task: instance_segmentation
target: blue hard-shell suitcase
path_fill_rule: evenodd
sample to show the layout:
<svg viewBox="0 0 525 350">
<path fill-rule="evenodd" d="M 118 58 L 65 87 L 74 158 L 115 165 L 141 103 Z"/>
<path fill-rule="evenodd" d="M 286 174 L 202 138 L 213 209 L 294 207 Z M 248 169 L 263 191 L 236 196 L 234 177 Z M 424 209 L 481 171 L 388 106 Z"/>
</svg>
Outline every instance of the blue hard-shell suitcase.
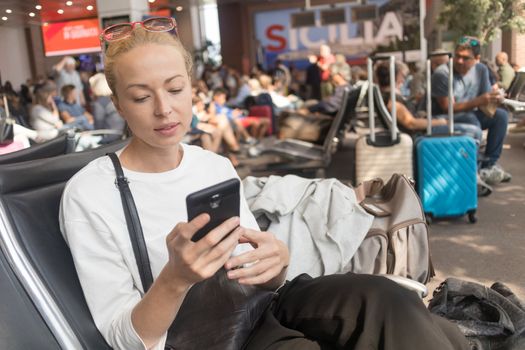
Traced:
<svg viewBox="0 0 525 350">
<path fill-rule="evenodd" d="M 434 218 L 443 218 L 467 215 L 471 223 L 476 222 L 477 198 L 477 146 L 475 140 L 468 136 L 458 136 L 454 134 L 453 102 L 453 57 L 449 54 L 448 118 L 449 136 L 432 136 L 431 85 L 430 79 L 431 73 L 430 59 L 427 60 L 427 136 L 420 137 L 415 143 L 417 179 L 417 188 L 428 223 Z"/>
<path fill-rule="evenodd" d="M 428 221 L 437 218 L 460 216 L 467 214 L 471 223 L 476 221 L 475 213 L 477 208 L 477 147 L 473 138 L 466 136 L 445 136 L 441 137 L 422 137 L 416 141 L 417 177 L 417 188 Z"/>
</svg>

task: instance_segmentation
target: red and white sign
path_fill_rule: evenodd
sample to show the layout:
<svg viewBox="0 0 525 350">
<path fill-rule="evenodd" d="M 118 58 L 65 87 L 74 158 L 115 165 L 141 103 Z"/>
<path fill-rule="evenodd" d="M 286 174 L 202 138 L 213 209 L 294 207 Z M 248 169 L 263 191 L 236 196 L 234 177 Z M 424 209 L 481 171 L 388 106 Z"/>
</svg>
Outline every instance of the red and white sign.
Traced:
<svg viewBox="0 0 525 350">
<path fill-rule="evenodd" d="M 52 56 L 72 54 L 76 54 L 102 51 L 98 37 L 100 32 L 99 26 L 99 22 L 97 18 L 92 19 L 88 19 L 63 22 L 51 23 L 42 26 L 42 30 L 44 43 L 45 53 L 46 56 Z"/>
</svg>

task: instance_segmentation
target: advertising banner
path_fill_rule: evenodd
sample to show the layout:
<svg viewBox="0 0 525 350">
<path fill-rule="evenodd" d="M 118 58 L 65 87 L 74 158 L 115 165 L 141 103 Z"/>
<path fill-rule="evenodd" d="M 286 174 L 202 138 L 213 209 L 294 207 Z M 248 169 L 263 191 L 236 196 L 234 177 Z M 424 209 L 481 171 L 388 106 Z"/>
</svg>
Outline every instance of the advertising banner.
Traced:
<svg viewBox="0 0 525 350">
<path fill-rule="evenodd" d="M 285 61 L 294 61 L 295 67 L 302 68 L 307 64 L 307 56 L 313 54 L 318 56 L 320 45 L 325 44 L 330 46 L 333 53 L 343 53 L 351 63 L 362 64 L 369 55 L 376 52 L 391 53 L 406 61 L 417 61 L 421 60 L 420 0 L 368 0 L 365 6 L 356 1 L 331 6 L 319 6 L 304 10 L 298 9 L 288 9 L 255 13 L 255 30 L 258 48 L 258 61 L 266 68 L 272 67 L 275 60 L 279 58 Z M 313 17 L 313 23 L 306 22 L 309 12 Z M 328 22 L 332 24 L 322 24 Z"/>
<path fill-rule="evenodd" d="M 42 26 L 43 39 L 44 43 L 45 55 L 50 56 L 95 52 L 101 51 L 100 43 L 98 37 L 100 31 L 99 26 L 99 22 L 97 18 L 89 19 L 51 23 Z"/>
</svg>

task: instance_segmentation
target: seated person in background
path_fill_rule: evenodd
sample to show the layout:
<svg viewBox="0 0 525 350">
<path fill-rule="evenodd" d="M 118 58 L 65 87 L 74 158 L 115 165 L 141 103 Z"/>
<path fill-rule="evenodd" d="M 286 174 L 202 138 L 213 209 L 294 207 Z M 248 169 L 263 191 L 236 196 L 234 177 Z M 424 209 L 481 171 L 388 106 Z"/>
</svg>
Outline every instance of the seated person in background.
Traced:
<svg viewBox="0 0 525 350">
<path fill-rule="evenodd" d="M 212 150 L 215 149 L 215 152 L 219 151 L 221 144 L 224 145 L 222 153 L 226 154 L 234 166 L 238 166 L 239 162 L 237 156 L 240 152 L 240 146 L 237 140 L 231 125 L 229 121 L 225 115 L 217 115 L 215 109 L 215 103 L 210 103 L 207 109 L 203 100 L 198 95 L 193 95 L 192 100 L 193 108 L 192 108 L 194 117 L 191 125 L 205 132 L 215 131 L 218 135 L 218 139 L 212 136 L 204 136 L 201 140 L 203 148 L 209 147 L 208 149 Z"/>
<path fill-rule="evenodd" d="M 48 80 L 40 84 L 35 85 L 34 92 L 33 105 L 30 112 L 30 123 L 33 129 L 40 133 L 39 134 L 42 141 L 51 139 L 57 136 L 59 132 L 63 127 L 63 123 L 59 117 L 59 113 L 53 98 L 56 92 L 56 86 L 53 81 Z"/>
<path fill-rule="evenodd" d="M 400 130 L 410 134 L 423 133 L 426 131 L 428 123 L 427 118 L 416 118 L 407 106 L 404 99 L 400 94 L 398 90 L 405 80 L 402 67 L 402 63 L 396 62 L 395 70 L 396 72 L 396 110 L 398 126 Z M 390 111 L 392 110 L 392 102 L 390 99 L 390 71 L 388 62 L 380 62 L 375 69 L 375 75 L 385 103 Z M 455 131 L 466 134 L 480 141 L 482 136 L 481 129 L 474 125 L 455 123 L 454 126 Z M 441 115 L 432 119 L 432 130 L 433 134 L 448 134 L 449 130 L 446 115 Z"/>
<path fill-rule="evenodd" d="M 424 97 L 425 93 L 425 76 L 419 66 L 417 62 L 410 62 L 408 65 L 409 73 L 411 78 L 409 82 L 407 82 L 408 86 L 409 94 L 409 98 L 412 104 L 419 105 Z"/>
<path fill-rule="evenodd" d="M 238 134 L 241 139 L 248 143 L 255 143 L 255 140 L 252 135 L 257 138 L 261 138 L 266 134 L 270 124 L 269 120 L 263 118 L 251 117 L 245 117 L 240 109 L 232 109 L 226 106 L 226 91 L 222 88 L 216 88 L 213 93 L 213 101 L 216 110 L 216 114 L 220 115 L 222 114 L 226 116 L 232 125 L 232 127 Z M 247 129 L 249 129 L 252 134 L 248 133 Z"/>
<path fill-rule="evenodd" d="M 279 57 L 275 62 L 275 66 L 271 74 L 273 82 L 276 87 L 276 91 L 283 95 L 283 96 L 288 95 L 290 85 L 292 81 L 292 76 L 290 70 Z"/>
<path fill-rule="evenodd" d="M 212 127 L 209 132 L 205 131 L 201 128 L 204 123 L 200 123 L 198 118 L 194 113 L 191 121 L 189 134 L 198 136 L 198 140 L 200 141 L 202 148 L 208 150 L 212 152 L 217 153 L 219 148 L 221 139 L 220 130 Z M 194 144 L 193 139 L 190 143 Z M 211 125 L 207 124 L 206 125 L 211 127 Z M 199 123 L 201 126 L 199 128 Z"/>
<path fill-rule="evenodd" d="M 431 72 L 433 73 L 439 66 L 448 62 L 449 60 L 449 53 L 443 49 L 439 49 L 432 52 L 431 55 L 430 62 L 431 60 Z"/>
<path fill-rule="evenodd" d="M 251 95 L 251 91 L 250 87 L 248 83 L 249 81 L 249 77 L 245 75 L 241 77 L 240 82 L 240 86 L 235 96 L 230 98 L 228 102 L 229 105 L 239 108 L 245 108 L 244 103 L 245 99 L 249 96 Z"/>
<path fill-rule="evenodd" d="M 8 98 L 8 104 L 11 117 L 15 120 L 17 124 L 30 129 L 28 111 L 25 105 L 23 104 L 19 95 L 9 95 Z"/>
<path fill-rule="evenodd" d="M 222 138 L 222 130 L 215 125 L 205 122 L 201 122 L 200 117 L 204 119 L 208 120 L 207 116 L 205 117 L 206 112 L 204 103 L 197 95 L 192 98 L 193 109 L 193 115 L 191 124 L 191 128 L 193 132 L 203 132 L 200 136 L 201 143 L 203 148 L 216 153 L 218 152 L 221 144 Z"/>
<path fill-rule="evenodd" d="M 74 85 L 66 85 L 61 88 L 62 101 L 59 103 L 58 108 L 60 116 L 68 128 L 77 128 L 81 130 L 94 130 L 94 117 L 82 107 L 77 101 L 78 94 Z"/>
<path fill-rule="evenodd" d="M 93 97 L 91 105 L 91 109 L 93 113 L 94 125 L 94 129 L 102 129 L 125 130 L 125 122 L 118 113 L 111 99 L 111 91 L 108 85 L 104 73 L 98 73 L 89 78 L 89 82 Z"/>
<path fill-rule="evenodd" d="M 270 96 L 272 103 L 276 108 L 276 113 L 279 114 L 281 110 L 286 109 L 295 109 L 295 104 L 299 101 L 296 95 L 290 95 L 286 96 L 276 90 L 276 87 L 273 83 L 272 79 L 269 75 L 263 74 L 258 79 L 260 85 L 260 89 L 256 91 L 256 84 L 251 83 L 254 88 L 252 91 L 252 96 L 259 96 L 266 93 Z"/>
<path fill-rule="evenodd" d="M 335 88 L 333 94 L 319 102 L 307 108 L 310 113 L 320 113 L 335 116 L 341 106 L 345 88 L 348 87 L 351 77 L 351 71 L 350 66 L 346 64 L 342 65 L 335 63 L 330 66 L 330 80 Z"/>
<path fill-rule="evenodd" d="M 93 114 L 94 124 L 94 129 L 109 129 L 119 131 L 126 133 L 126 125 L 124 119 L 119 115 L 113 102 L 111 99 L 111 93 L 104 74 L 102 73 L 98 73 L 89 78 L 89 84 L 92 92 L 91 109 Z M 119 139 L 123 135 L 108 134 L 102 136 L 101 143 L 109 143 Z"/>
<path fill-rule="evenodd" d="M 497 163 L 501 155 L 508 124 L 508 114 L 503 108 L 495 108 L 502 98 L 500 93 L 491 89 L 488 70 L 485 65 L 477 63 L 480 57 L 480 41 L 472 37 L 465 36 L 460 38 L 455 49 L 454 60 L 453 85 L 454 97 L 452 101 L 455 115 L 454 122 L 471 124 L 484 129 L 488 129 L 487 144 L 485 150 L 485 158 L 481 163 L 480 177 L 489 184 L 495 184 L 501 182 L 507 182 L 511 180 L 511 175 L 503 170 Z M 448 78 L 449 74 L 448 65 L 440 65 L 432 75 L 432 96 L 443 113 L 448 110 Z"/>
<path fill-rule="evenodd" d="M 57 87 L 57 92 L 58 94 L 65 85 L 73 85 L 77 88 L 75 89 L 76 94 L 75 98 L 76 102 L 85 107 L 86 102 L 85 97 L 83 93 L 83 87 L 80 75 L 76 69 L 76 62 L 74 58 L 70 56 L 64 56 L 58 63 L 53 66 L 53 71 L 55 75 L 55 80 Z"/>
<path fill-rule="evenodd" d="M 500 79 L 499 83 L 498 81 L 499 86 L 505 90 L 508 90 L 516 74 L 516 73 L 508 61 L 508 56 L 506 52 L 499 52 L 495 58 L 495 62 L 498 68 L 498 72 Z"/>
<path fill-rule="evenodd" d="M 489 75 L 489 82 L 492 90 L 497 91 L 499 88 L 498 80 L 499 82 L 500 80 L 499 74 L 497 70 L 497 66 L 492 62 L 488 60 L 484 59 L 480 59 L 482 60 L 479 60 L 479 63 L 484 65 L 487 67 Z"/>
</svg>

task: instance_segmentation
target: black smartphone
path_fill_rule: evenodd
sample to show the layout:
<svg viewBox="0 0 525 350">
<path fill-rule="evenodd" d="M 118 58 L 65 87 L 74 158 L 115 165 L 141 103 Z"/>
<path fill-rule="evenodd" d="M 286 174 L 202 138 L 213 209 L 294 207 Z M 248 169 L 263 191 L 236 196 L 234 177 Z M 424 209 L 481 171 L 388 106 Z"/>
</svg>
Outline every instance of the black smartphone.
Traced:
<svg viewBox="0 0 525 350">
<path fill-rule="evenodd" d="M 207 213 L 210 217 L 210 221 L 202 228 L 193 235 L 192 241 L 196 242 L 202 238 L 210 231 L 228 219 L 232 217 L 240 215 L 240 180 L 233 178 L 211 186 L 190 194 L 186 198 L 188 221 L 203 213 Z"/>
</svg>

